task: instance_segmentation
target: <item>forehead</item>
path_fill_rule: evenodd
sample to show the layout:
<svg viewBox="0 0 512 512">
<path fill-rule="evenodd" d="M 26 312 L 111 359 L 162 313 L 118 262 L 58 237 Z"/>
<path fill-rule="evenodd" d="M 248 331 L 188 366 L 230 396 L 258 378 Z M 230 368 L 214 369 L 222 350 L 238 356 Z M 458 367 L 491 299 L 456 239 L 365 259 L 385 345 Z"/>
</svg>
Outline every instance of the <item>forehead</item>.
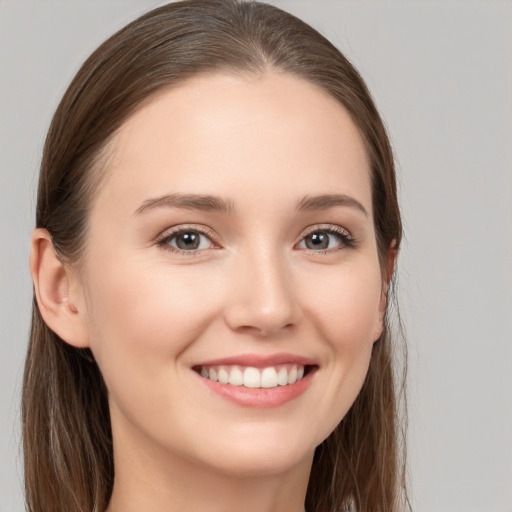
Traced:
<svg viewBox="0 0 512 512">
<path fill-rule="evenodd" d="M 368 159 L 360 134 L 344 107 L 320 88 L 302 79 L 283 73 L 269 72 L 262 75 L 244 77 L 218 74 L 199 76 L 164 91 L 147 103 L 126 121 L 113 138 L 106 182 L 100 194 L 99 202 L 118 203 L 175 192 L 226 195 L 244 193 L 244 184 L 256 195 L 260 190 L 264 195 L 272 185 L 282 188 L 287 182 L 285 193 L 330 193 L 337 187 L 336 192 L 355 195 L 371 210 L 371 196 Z"/>
</svg>

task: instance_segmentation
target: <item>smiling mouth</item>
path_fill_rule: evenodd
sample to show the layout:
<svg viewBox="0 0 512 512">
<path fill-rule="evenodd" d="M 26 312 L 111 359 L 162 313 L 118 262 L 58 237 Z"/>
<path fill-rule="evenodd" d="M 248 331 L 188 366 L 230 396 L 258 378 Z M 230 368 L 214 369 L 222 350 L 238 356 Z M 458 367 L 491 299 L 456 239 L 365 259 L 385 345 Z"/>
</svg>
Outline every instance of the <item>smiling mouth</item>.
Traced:
<svg viewBox="0 0 512 512">
<path fill-rule="evenodd" d="M 290 386 L 300 381 L 307 375 L 317 367 L 314 365 L 286 364 L 258 368 L 250 366 L 232 365 L 202 365 L 196 366 L 192 369 L 204 378 L 208 380 L 229 386 L 241 387 L 255 389 L 261 388 L 268 389 L 279 387 Z"/>
</svg>

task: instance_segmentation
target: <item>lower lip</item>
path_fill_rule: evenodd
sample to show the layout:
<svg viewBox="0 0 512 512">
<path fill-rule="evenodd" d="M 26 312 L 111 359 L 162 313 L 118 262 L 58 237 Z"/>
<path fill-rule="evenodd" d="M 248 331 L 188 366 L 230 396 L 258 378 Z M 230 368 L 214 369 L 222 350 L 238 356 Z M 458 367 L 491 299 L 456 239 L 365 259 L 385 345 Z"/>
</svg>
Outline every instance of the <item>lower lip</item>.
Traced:
<svg viewBox="0 0 512 512">
<path fill-rule="evenodd" d="M 269 408 L 281 406 L 295 399 L 305 392 L 311 382 L 314 371 L 310 371 L 299 381 L 293 384 L 271 388 L 247 388 L 243 386 L 235 386 L 227 384 L 223 384 L 203 377 L 196 373 L 207 388 L 219 395 L 239 405 L 249 407 Z"/>
</svg>

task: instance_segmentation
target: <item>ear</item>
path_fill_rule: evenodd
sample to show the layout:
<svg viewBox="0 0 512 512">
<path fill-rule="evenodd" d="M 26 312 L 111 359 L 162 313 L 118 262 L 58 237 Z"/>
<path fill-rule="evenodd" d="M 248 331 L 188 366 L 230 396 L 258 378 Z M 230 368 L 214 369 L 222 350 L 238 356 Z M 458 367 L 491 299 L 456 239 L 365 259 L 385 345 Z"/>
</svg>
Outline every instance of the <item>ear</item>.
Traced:
<svg viewBox="0 0 512 512">
<path fill-rule="evenodd" d="M 77 275 L 65 266 L 55 251 L 51 237 L 46 229 L 35 229 L 32 235 L 30 259 L 30 269 L 34 286 L 34 291 L 40 312 L 47 326 L 63 340 L 71 345 L 81 348 L 89 347 L 89 339 L 85 314 L 85 305 L 82 287 Z"/>
<path fill-rule="evenodd" d="M 377 341 L 380 337 L 384 329 L 384 322 L 388 300 L 388 293 L 391 279 L 393 275 L 394 268 L 398 252 L 396 240 L 393 240 L 390 245 L 382 271 L 382 287 L 378 310 L 378 319 L 374 333 L 374 340 Z"/>
</svg>

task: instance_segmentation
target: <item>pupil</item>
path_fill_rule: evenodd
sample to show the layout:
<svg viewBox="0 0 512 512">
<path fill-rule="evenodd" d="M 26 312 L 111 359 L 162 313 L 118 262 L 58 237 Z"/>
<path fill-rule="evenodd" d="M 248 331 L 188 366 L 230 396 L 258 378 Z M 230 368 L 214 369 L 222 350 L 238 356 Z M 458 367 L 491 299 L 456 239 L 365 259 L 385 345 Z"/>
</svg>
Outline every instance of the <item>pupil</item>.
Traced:
<svg viewBox="0 0 512 512">
<path fill-rule="evenodd" d="M 184 233 L 179 236 L 176 241 L 178 248 L 186 250 L 193 250 L 198 248 L 200 239 L 199 235 L 197 233 L 189 232 L 188 233 Z"/>
<path fill-rule="evenodd" d="M 318 233 L 314 233 L 310 235 L 307 239 L 306 244 L 308 248 L 319 249 L 326 249 L 329 243 L 329 239 L 328 235 L 324 232 L 320 232 Z"/>
</svg>

